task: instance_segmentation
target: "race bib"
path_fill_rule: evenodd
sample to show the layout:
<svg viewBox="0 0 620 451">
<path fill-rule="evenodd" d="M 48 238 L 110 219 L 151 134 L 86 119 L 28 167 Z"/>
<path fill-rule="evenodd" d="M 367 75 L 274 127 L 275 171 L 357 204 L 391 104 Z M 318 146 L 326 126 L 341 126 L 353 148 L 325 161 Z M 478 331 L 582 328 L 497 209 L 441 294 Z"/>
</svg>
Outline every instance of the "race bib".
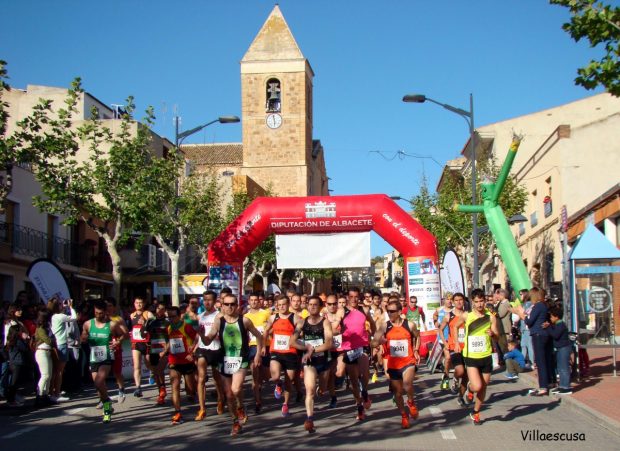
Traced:
<svg viewBox="0 0 620 451">
<path fill-rule="evenodd" d="M 250 332 L 248 332 L 249 340 L 251 342 L 256 340 L 256 336 L 255 336 Z M 260 335 L 264 334 L 264 326 L 256 326 L 256 329 L 262 334 Z"/>
<path fill-rule="evenodd" d="M 487 343 L 487 338 L 484 336 L 469 336 L 468 341 L 468 353 L 480 353 L 486 351 Z"/>
<path fill-rule="evenodd" d="M 140 340 L 144 340 L 141 333 L 141 328 L 137 327 L 132 329 L 132 337 L 133 339 L 138 341 Z"/>
<path fill-rule="evenodd" d="M 242 357 L 238 357 L 224 356 L 223 371 L 226 374 L 232 375 L 238 371 L 241 367 L 242 361 Z"/>
<path fill-rule="evenodd" d="M 154 350 L 163 350 L 165 347 L 165 343 L 166 343 L 165 339 L 152 339 L 151 342 L 151 349 Z"/>
<path fill-rule="evenodd" d="M 184 343 L 182 338 L 170 338 L 170 353 L 173 354 L 181 354 L 186 352 Z"/>
<path fill-rule="evenodd" d="M 465 339 L 465 329 L 463 328 L 459 328 L 458 330 L 457 339 L 460 344 L 464 343 Z"/>
<path fill-rule="evenodd" d="M 105 346 L 93 346 L 89 349 L 91 349 L 91 353 L 90 358 L 91 362 L 95 362 L 97 363 L 105 361 L 107 356 L 107 347 Z"/>
<path fill-rule="evenodd" d="M 346 354 L 348 359 L 352 362 L 358 359 L 363 353 L 363 349 L 364 348 L 360 347 L 355 349 L 347 351 Z"/>
<path fill-rule="evenodd" d="M 342 335 L 340 334 L 338 335 L 333 336 L 333 349 L 337 349 L 341 347 L 342 341 Z"/>
<path fill-rule="evenodd" d="M 400 340 L 389 340 L 390 357 L 408 357 L 409 348 L 409 341 L 405 339 Z"/>
<path fill-rule="evenodd" d="M 290 349 L 290 336 L 286 335 L 282 335 L 274 334 L 274 350 L 279 351 L 286 351 Z"/>
<path fill-rule="evenodd" d="M 317 339 L 309 340 L 305 340 L 305 344 L 308 344 L 315 348 L 324 344 L 324 340 L 319 338 Z M 325 354 L 322 352 L 315 352 L 314 351 L 313 356 L 317 357 L 321 357 Z"/>
</svg>

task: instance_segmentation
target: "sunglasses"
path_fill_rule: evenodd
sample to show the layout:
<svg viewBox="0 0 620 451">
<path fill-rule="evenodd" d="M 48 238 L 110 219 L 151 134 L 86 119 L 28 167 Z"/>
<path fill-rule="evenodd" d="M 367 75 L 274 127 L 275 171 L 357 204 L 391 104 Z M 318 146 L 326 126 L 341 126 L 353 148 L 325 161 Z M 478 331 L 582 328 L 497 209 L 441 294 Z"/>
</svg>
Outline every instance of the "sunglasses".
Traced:
<svg viewBox="0 0 620 451">
<path fill-rule="evenodd" d="M 389 309 L 386 311 L 390 314 L 397 313 L 399 313 L 399 310 L 390 310 Z"/>
<path fill-rule="evenodd" d="M 337 302 L 333 302 L 329 303 L 326 303 L 326 305 L 330 306 L 337 305 Z"/>
<path fill-rule="evenodd" d="M 230 307 L 235 306 L 238 304 L 236 303 L 222 303 L 223 306 L 227 306 Z"/>
</svg>

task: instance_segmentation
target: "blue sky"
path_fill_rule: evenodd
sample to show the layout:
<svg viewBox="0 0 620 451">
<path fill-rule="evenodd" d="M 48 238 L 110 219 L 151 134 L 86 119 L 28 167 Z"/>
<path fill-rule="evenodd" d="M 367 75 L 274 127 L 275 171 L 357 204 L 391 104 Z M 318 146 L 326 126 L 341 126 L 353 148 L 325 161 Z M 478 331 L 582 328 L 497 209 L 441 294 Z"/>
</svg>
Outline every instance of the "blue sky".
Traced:
<svg viewBox="0 0 620 451">
<path fill-rule="evenodd" d="M 560 27 L 570 17 L 565 9 L 542 0 L 392 1 L 280 0 L 279 5 L 301 49 L 314 70 L 314 138 L 323 141 L 332 195 L 382 193 L 410 198 L 418 192 L 423 174 L 434 188 L 442 168 L 428 159 L 394 158 L 397 152 L 431 156 L 441 163 L 458 156 L 469 135 L 465 120 L 433 104 L 405 104 L 400 100 L 406 93 L 422 93 L 432 98 L 468 110 L 470 93 L 474 93 L 475 125 L 483 125 L 566 103 L 594 94 L 574 85 L 575 69 L 599 54 L 585 43 L 575 43 Z M 128 0 L 82 1 L 6 0 L 2 6 L 3 22 L 0 28 L 0 59 L 7 60 L 11 86 L 24 89 L 29 84 L 68 86 L 73 77 L 81 76 L 85 89 L 107 104 L 120 103 L 133 94 L 140 109 L 153 104 L 158 120 L 154 130 L 172 140 L 175 110 L 182 118 L 182 129 L 187 129 L 227 114 L 241 115 L 239 62 L 275 4 L 264 0 L 192 1 Z M 240 125 L 214 125 L 184 142 L 241 142 Z M 390 251 L 389 246 L 377 236 L 372 236 L 372 256 Z"/>
</svg>

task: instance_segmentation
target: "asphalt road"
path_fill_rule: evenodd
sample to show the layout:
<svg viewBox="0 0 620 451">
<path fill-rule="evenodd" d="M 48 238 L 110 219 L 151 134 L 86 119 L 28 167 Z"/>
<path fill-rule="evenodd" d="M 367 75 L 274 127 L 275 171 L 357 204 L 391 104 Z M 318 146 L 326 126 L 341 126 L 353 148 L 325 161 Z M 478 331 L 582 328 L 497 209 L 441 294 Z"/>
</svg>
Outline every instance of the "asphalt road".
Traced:
<svg viewBox="0 0 620 451">
<path fill-rule="evenodd" d="M 620 450 L 620 430 L 615 433 L 568 406 L 557 397 L 533 398 L 526 395 L 529 387 L 522 381 L 506 381 L 500 373 L 494 374 L 488 393 L 487 407 L 482 411 L 483 425 L 474 426 L 469 418 L 470 408 L 460 408 L 451 392 L 439 390 L 439 375 L 421 371 L 416 383 L 420 416 L 408 431 L 400 429 L 400 417 L 392 403 L 385 381 L 373 384 L 371 392 L 373 403 L 364 422 L 356 422 L 352 396 L 346 391 L 339 392 L 339 403 L 335 409 L 327 409 L 327 396 L 318 401 L 315 416 L 316 434 L 307 434 L 303 428 L 305 413 L 303 403 L 291 404 L 291 416 L 284 419 L 270 389 L 265 388 L 263 413 L 254 416 L 253 403 L 247 401 L 249 418 L 241 436 L 229 437 L 231 421 L 228 415 L 215 415 L 215 402 L 210 399 L 207 406 L 207 418 L 201 422 L 192 421 L 198 406 L 185 404 L 182 408 L 186 422 L 175 427 L 169 422 L 173 412 L 169 402 L 163 408 L 155 405 L 156 391 L 152 386 L 147 389 L 143 398 L 134 398 L 129 387 L 126 403 L 115 405 L 112 422 L 106 425 L 101 422 L 101 411 L 94 408 L 97 401 L 93 389 L 85 390 L 82 395 L 58 406 L 37 410 L 25 407 L 14 411 L 3 405 L 0 411 L 0 448 L 9 450 L 38 450 L 101 448 L 114 449 L 151 449 L 170 450 L 201 446 L 210 450 L 231 448 L 256 449 L 312 449 L 328 448 L 365 450 L 369 449 L 470 450 L 503 449 L 577 449 Z M 584 441 L 539 440 L 555 433 L 575 434 Z M 249 378 L 246 387 L 246 400 L 250 400 Z"/>
</svg>

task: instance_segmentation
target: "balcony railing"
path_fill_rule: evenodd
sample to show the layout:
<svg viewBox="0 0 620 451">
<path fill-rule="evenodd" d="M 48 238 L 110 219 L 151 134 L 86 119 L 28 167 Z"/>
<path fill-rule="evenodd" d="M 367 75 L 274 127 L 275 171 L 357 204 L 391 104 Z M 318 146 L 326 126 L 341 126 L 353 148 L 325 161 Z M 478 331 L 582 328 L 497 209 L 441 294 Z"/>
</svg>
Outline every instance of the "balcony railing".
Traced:
<svg viewBox="0 0 620 451">
<path fill-rule="evenodd" d="M 0 221 L 0 243 L 9 246 L 12 254 L 35 258 L 47 258 L 57 263 L 87 268 L 101 272 L 111 272 L 110 259 L 106 252 L 95 254 L 94 246 L 88 246 L 66 239 L 27 227 Z"/>
</svg>

